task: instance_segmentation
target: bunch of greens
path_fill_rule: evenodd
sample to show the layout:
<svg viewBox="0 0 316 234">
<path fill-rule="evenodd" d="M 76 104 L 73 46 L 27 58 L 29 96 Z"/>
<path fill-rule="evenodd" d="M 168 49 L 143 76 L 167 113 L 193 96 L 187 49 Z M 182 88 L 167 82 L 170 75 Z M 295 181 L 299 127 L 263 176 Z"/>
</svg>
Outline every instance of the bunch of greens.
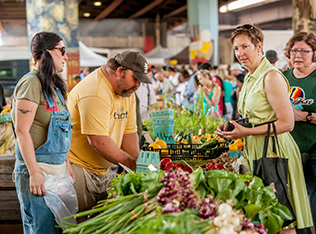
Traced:
<svg viewBox="0 0 316 234">
<path fill-rule="evenodd" d="M 118 196 L 120 197 L 133 194 L 137 194 L 145 191 L 149 188 L 160 183 L 161 180 L 164 175 L 164 172 L 159 170 L 158 172 L 152 171 L 150 171 L 145 174 L 143 172 L 139 173 L 128 173 L 124 175 L 121 174 L 116 177 L 111 181 L 110 186 L 107 192 L 108 192 L 108 197 L 113 197 Z"/>
<path fill-rule="evenodd" d="M 197 211 L 190 209 L 186 209 L 179 213 L 170 213 L 162 215 L 161 214 L 157 215 L 152 215 L 152 217 L 142 218 L 147 221 L 141 226 L 136 233 L 139 234 L 148 233 L 149 229 L 151 234 L 171 234 L 175 233 L 175 229 L 177 234 L 200 233 L 205 233 L 207 232 L 203 229 L 207 229 L 210 234 L 215 233 L 215 229 L 211 227 L 213 226 L 207 221 L 201 222 L 201 219 L 197 215 Z"/>
<path fill-rule="evenodd" d="M 197 101 L 197 108 L 192 112 L 187 109 L 183 109 L 179 106 L 167 105 L 163 105 L 170 109 L 173 109 L 175 113 L 174 120 L 175 118 L 174 127 L 174 131 L 177 132 L 193 133 L 193 135 L 203 135 L 204 133 L 208 133 L 213 134 L 219 124 L 226 122 L 222 119 L 219 120 L 212 116 L 206 117 L 203 111 L 203 101 L 201 94 Z M 144 125 L 152 138 L 152 140 L 156 138 L 154 134 L 153 127 L 153 122 L 151 117 L 148 121 L 144 121 Z"/>
<path fill-rule="evenodd" d="M 262 180 L 258 177 L 248 174 L 240 181 L 238 174 L 223 170 L 213 170 L 207 171 L 204 175 L 204 171 L 199 167 L 193 174 L 195 178 L 195 187 L 201 197 L 211 194 L 214 195 L 216 200 L 225 201 L 231 199 L 234 203 L 234 210 L 243 209 L 247 218 L 249 218 L 254 221 L 258 221 L 264 225 L 268 230 L 268 234 L 273 234 L 281 230 L 284 220 L 291 220 L 291 214 L 287 207 L 284 206 L 279 203 L 273 191 L 273 187 L 265 187 Z M 248 182 L 251 181 L 247 187 L 246 182 Z"/>
</svg>

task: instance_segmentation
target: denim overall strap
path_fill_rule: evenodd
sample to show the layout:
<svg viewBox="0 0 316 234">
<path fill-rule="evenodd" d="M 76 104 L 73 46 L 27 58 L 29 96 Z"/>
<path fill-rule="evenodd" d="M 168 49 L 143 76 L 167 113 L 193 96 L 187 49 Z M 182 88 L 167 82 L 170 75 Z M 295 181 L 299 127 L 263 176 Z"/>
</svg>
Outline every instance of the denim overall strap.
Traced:
<svg viewBox="0 0 316 234">
<path fill-rule="evenodd" d="M 60 100 L 61 100 L 62 104 L 66 106 L 66 103 L 62 95 L 59 90 L 60 89 L 56 87 L 56 90 Z"/>
<path fill-rule="evenodd" d="M 50 164 L 60 164 L 64 163 L 67 157 L 67 154 L 70 149 L 70 143 L 72 136 L 72 128 L 69 110 L 66 109 L 62 112 L 52 111 L 51 118 L 48 129 L 47 138 L 46 142 L 38 148 L 35 152 L 37 162 L 42 162 Z M 47 101 L 48 108 L 55 107 L 53 100 L 45 91 L 44 93 L 45 97 Z M 16 143 L 16 158 L 23 161 L 23 158 L 20 152 L 19 148 Z M 57 93 L 60 98 L 62 103 L 66 103 L 62 96 L 58 89 Z"/>
</svg>

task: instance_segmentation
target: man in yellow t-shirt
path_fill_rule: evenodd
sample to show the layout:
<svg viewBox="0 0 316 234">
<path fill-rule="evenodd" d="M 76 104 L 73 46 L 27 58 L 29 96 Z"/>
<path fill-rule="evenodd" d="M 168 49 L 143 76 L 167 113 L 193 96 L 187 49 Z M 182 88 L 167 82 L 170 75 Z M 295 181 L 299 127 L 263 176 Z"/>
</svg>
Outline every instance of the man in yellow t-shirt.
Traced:
<svg viewBox="0 0 316 234">
<path fill-rule="evenodd" d="M 76 178 L 74 186 L 76 190 L 79 203 L 79 212 L 91 209 L 98 201 L 107 198 L 106 190 L 109 180 L 107 173 L 112 164 L 116 164 L 120 163 L 134 170 L 136 169 L 136 160 L 139 154 L 139 144 L 137 133 L 135 92 L 139 87 L 141 82 L 150 83 L 150 79 L 146 75 L 148 68 L 146 59 L 137 52 L 131 51 L 125 51 L 109 59 L 106 66 L 102 66 L 91 73 L 73 88 L 69 94 L 67 105 L 70 111 L 73 128 L 72 132 L 73 134 L 69 156 Z"/>
</svg>

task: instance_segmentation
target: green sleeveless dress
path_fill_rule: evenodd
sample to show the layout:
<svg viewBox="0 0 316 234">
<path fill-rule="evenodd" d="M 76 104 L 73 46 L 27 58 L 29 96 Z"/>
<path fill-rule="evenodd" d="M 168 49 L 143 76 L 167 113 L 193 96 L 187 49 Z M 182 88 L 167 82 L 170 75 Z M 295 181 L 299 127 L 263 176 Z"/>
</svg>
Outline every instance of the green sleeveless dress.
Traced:
<svg viewBox="0 0 316 234">
<path fill-rule="evenodd" d="M 278 135 L 280 150 L 280 157 L 289 159 L 289 168 L 288 177 L 289 191 L 291 203 L 297 219 L 297 226 L 299 229 L 313 226 L 309 202 L 305 182 L 299 148 L 289 132 Z M 265 93 L 263 89 L 264 79 L 266 75 L 271 69 L 279 72 L 274 66 L 270 64 L 265 57 L 252 75 L 248 74 L 247 75 L 239 96 L 238 105 L 238 112 L 244 117 L 248 117 L 250 122 L 255 125 L 271 121 L 277 120 L 276 115 L 268 101 Z M 262 157 L 265 135 L 251 135 L 246 137 L 245 138 L 245 154 L 248 160 L 250 170 L 253 171 L 253 165 L 252 161 Z M 272 139 L 270 139 L 268 155 L 272 152 Z M 289 86 L 287 79 L 280 73 L 284 78 Z"/>
</svg>

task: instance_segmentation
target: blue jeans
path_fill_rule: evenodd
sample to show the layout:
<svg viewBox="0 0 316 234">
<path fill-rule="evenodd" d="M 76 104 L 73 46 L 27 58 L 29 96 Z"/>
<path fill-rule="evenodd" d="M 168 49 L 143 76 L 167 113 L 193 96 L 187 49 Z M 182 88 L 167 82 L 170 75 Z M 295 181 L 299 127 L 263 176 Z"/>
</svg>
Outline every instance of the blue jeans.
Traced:
<svg viewBox="0 0 316 234">
<path fill-rule="evenodd" d="M 20 203 L 20 208 L 23 224 L 23 234 L 55 234 L 62 233 L 62 228 L 56 228 L 55 225 L 57 225 L 55 218 L 53 214 L 46 204 L 43 196 L 38 196 L 31 193 L 29 187 L 29 174 L 25 163 L 18 160 L 16 160 L 14 175 L 15 175 L 15 180 L 17 195 L 19 199 Z"/>
<path fill-rule="evenodd" d="M 313 221 L 315 227 L 316 221 L 316 160 L 308 160 L 305 165 L 304 168 L 305 179 L 307 188 L 308 194 L 310 197 L 310 202 L 312 214 Z"/>
</svg>

